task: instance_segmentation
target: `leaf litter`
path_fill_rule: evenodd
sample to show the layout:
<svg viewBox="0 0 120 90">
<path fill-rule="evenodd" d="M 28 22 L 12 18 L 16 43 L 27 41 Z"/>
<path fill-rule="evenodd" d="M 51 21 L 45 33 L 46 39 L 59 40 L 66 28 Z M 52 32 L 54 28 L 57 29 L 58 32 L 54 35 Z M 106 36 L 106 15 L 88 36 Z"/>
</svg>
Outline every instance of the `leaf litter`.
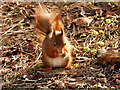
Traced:
<svg viewBox="0 0 120 90">
<path fill-rule="evenodd" d="M 0 51 L 3 51 L 0 58 L 2 62 L 1 66 L 2 66 L 1 72 L 2 82 L 2 89 L 9 88 L 31 88 L 35 89 L 40 88 L 67 88 L 71 89 L 80 88 L 107 88 L 116 89 L 120 88 L 119 83 L 120 85 L 120 68 L 119 64 L 120 62 L 120 58 L 118 50 L 118 45 L 119 23 L 118 2 L 102 2 L 98 3 L 84 2 L 78 2 L 80 3 L 75 2 L 67 3 L 63 2 L 59 3 L 47 3 L 49 2 L 44 3 L 49 9 L 55 8 L 60 9 L 61 13 L 62 20 L 65 26 L 65 31 L 68 38 L 71 43 L 72 50 L 73 64 L 72 63 L 73 69 L 55 68 L 51 71 L 47 73 L 43 72 L 43 68 L 41 60 L 41 48 L 37 39 L 35 35 L 32 30 L 34 25 L 34 18 L 31 16 L 34 15 L 32 8 L 37 7 L 35 6 L 39 4 L 36 2 L 2 2 L 2 27 L 2 31 L 0 32 L 2 37 L 1 41 L 3 45 L 0 47 Z"/>
</svg>

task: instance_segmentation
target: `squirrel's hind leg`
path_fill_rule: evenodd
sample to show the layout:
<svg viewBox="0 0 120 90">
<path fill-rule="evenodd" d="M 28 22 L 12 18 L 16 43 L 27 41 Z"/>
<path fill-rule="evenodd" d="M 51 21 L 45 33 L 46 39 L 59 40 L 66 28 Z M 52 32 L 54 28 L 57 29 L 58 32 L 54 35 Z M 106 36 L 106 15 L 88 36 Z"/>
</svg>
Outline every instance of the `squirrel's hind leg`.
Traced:
<svg viewBox="0 0 120 90">
<path fill-rule="evenodd" d="M 72 64 L 71 63 L 67 63 L 69 64 L 64 68 L 71 69 L 74 67 L 70 65 Z"/>
<path fill-rule="evenodd" d="M 70 65 L 74 62 L 72 62 L 72 58 L 70 57 L 69 56 L 69 61 L 66 67 L 64 68 L 71 69 L 74 67 Z"/>
</svg>

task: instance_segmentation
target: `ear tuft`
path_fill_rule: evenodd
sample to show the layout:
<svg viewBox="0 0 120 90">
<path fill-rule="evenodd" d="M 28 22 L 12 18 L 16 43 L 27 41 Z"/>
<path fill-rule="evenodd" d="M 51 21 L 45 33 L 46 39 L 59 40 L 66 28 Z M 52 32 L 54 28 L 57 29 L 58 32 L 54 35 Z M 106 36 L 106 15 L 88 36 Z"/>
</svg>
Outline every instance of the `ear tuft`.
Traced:
<svg viewBox="0 0 120 90">
<path fill-rule="evenodd" d="M 55 19 L 56 25 L 56 30 L 59 31 L 60 26 L 59 28 L 59 23 L 61 16 L 60 18 L 61 14 L 59 12 Z"/>
<path fill-rule="evenodd" d="M 64 32 L 61 28 L 61 36 L 63 36 Z"/>
<path fill-rule="evenodd" d="M 54 29 L 53 32 L 53 36 L 56 36 L 56 33 Z"/>
</svg>

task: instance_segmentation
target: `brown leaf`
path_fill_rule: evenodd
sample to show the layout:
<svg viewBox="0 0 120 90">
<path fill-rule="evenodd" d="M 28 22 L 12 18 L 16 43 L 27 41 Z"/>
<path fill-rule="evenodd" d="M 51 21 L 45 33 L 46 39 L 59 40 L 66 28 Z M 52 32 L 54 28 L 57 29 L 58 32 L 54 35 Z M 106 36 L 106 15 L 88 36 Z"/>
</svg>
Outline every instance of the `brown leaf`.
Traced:
<svg viewBox="0 0 120 90">
<path fill-rule="evenodd" d="M 104 79 L 105 75 L 101 73 L 100 73 L 98 75 L 99 77 L 103 77 Z"/>
<path fill-rule="evenodd" d="M 64 88 L 65 86 L 65 84 L 63 82 L 59 82 L 58 84 L 58 88 Z"/>
<path fill-rule="evenodd" d="M 86 83 L 88 83 L 92 85 L 98 84 L 97 83 L 97 81 L 93 80 L 86 80 Z"/>
<path fill-rule="evenodd" d="M 105 10 L 110 11 L 111 9 L 111 7 L 108 2 L 104 2 L 103 4 L 103 1 L 100 5 L 101 8 Z"/>
<path fill-rule="evenodd" d="M 33 46 L 34 48 L 33 44 L 30 43 L 32 42 L 29 42 L 28 49 L 29 52 L 33 52 L 34 51 Z"/>
<path fill-rule="evenodd" d="M 12 18 L 14 22 L 18 22 L 22 20 L 23 18 L 24 20 L 24 16 L 22 15 L 15 15 L 17 16 L 13 15 L 12 17 L 14 18 Z"/>
<path fill-rule="evenodd" d="M 107 82 L 107 78 L 97 78 L 95 79 L 101 82 L 106 83 Z"/>
<path fill-rule="evenodd" d="M 114 70 L 114 64 L 109 70 L 112 71 L 110 70 Z"/>
<path fill-rule="evenodd" d="M 68 14 L 67 13 L 66 21 L 68 25 L 69 26 L 72 22 L 73 18 Z"/>
<path fill-rule="evenodd" d="M 60 7 L 64 6 L 65 2 L 55 2 L 55 6 L 56 4 L 59 8 Z"/>
<path fill-rule="evenodd" d="M 90 61 L 91 61 L 91 59 L 87 57 L 82 57 L 78 56 L 75 58 L 79 59 L 75 61 L 82 62 L 85 61 L 83 62 Z"/>
<path fill-rule="evenodd" d="M 55 73 L 59 75 L 59 74 L 64 75 L 68 74 L 65 72 L 67 71 L 61 71 L 63 72 Z"/>
<path fill-rule="evenodd" d="M 77 84 L 75 83 L 68 83 L 69 86 L 68 87 L 69 89 L 73 89 L 77 88 Z"/>
<path fill-rule="evenodd" d="M 120 55 L 119 57 L 120 52 L 116 51 L 118 50 L 105 51 L 99 50 L 101 51 L 97 51 L 101 54 L 97 56 L 99 57 L 97 59 L 99 63 L 103 65 L 106 64 L 114 64 L 114 63 L 118 64 L 119 61 L 120 63 Z"/>
<path fill-rule="evenodd" d="M 89 25 L 92 21 L 93 20 L 86 17 L 83 17 L 75 19 L 71 22 L 74 23 L 78 26 L 85 26 L 83 27 L 89 26 Z"/>
<path fill-rule="evenodd" d="M 32 75 L 27 75 L 26 78 L 30 80 L 31 80 L 35 77 Z"/>
<path fill-rule="evenodd" d="M 80 77 L 84 77 L 84 75 L 80 73 L 76 73 L 74 74 L 73 74 L 72 78 Z"/>
<path fill-rule="evenodd" d="M 116 83 L 120 85 L 120 80 L 118 79 L 116 79 Z"/>
<path fill-rule="evenodd" d="M 6 69 L 4 68 L 0 71 L 3 73 L 8 73 L 6 72 L 10 71 L 10 69 Z"/>
<path fill-rule="evenodd" d="M 73 78 L 68 78 L 69 82 L 75 82 L 77 80 Z"/>
</svg>

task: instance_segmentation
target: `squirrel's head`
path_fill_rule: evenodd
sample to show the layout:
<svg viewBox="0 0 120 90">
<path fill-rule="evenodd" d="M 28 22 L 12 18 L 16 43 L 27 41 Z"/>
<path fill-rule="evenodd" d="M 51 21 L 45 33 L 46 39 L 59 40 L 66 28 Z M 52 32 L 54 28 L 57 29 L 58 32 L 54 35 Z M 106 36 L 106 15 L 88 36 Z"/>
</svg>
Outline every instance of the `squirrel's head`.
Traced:
<svg viewBox="0 0 120 90">
<path fill-rule="evenodd" d="M 60 13 L 56 14 L 56 15 L 53 20 L 51 26 L 51 31 L 48 36 L 47 40 L 49 40 L 47 42 L 48 44 L 46 48 L 48 52 L 47 52 L 49 56 L 53 57 L 57 57 L 58 55 L 62 55 L 64 51 L 64 48 L 66 44 L 66 39 L 64 33 L 64 26 L 61 21 L 61 17 L 60 19 L 61 14 Z"/>
<path fill-rule="evenodd" d="M 54 42 L 53 45 L 56 50 L 56 51 L 58 54 L 59 55 L 63 53 L 63 49 L 66 44 L 64 33 L 64 31 L 62 29 L 60 33 L 60 31 L 58 32 L 59 31 L 54 31 L 53 34 L 54 41 L 52 42 Z"/>
<path fill-rule="evenodd" d="M 64 51 L 64 47 L 66 46 L 66 39 L 64 33 L 64 31 L 62 30 L 60 31 L 55 31 L 51 32 L 48 36 L 49 36 L 47 40 L 47 45 L 46 49 L 49 56 L 52 57 L 57 57 L 58 55 L 62 55 Z"/>
</svg>

